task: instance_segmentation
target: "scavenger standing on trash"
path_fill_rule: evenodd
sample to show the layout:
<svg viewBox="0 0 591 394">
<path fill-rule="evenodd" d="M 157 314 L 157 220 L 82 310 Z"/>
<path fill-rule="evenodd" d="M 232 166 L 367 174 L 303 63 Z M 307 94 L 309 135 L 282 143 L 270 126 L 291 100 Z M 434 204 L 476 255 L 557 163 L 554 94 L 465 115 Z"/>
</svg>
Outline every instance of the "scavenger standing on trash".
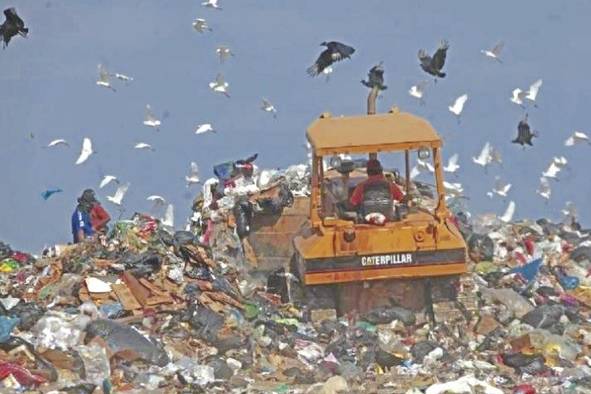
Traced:
<svg viewBox="0 0 591 394">
<path fill-rule="evenodd" d="M 78 200 L 78 204 L 72 216 L 72 230 L 74 243 L 78 243 L 87 238 L 93 236 L 96 232 L 100 232 L 106 230 L 106 224 L 110 219 L 110 217 L 97 200 L 94 191 L 91 189 L 86 189 Z"/>
</svg>

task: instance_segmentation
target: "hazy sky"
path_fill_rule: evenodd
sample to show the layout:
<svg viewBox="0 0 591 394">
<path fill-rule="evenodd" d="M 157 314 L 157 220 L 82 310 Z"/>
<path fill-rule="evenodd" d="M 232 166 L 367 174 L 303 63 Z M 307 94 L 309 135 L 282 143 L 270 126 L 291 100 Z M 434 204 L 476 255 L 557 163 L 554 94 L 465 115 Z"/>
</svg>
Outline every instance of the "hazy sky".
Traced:
<svg viewBox="0 0 591 394">
<path fill-rule="evenodd" d="M 146 196 L 160 193 L 175 205 L 177 225 L 183 226 L 198 186 L 187 190 L 184 180 L 191 160 L 199 163 L 202 180 L 212 175 L 211 165 L 259 152 L 258 164 L 265 167 L 282 167 L 305 161 L 304 139 L 306 126 L 324 110 L 338 115 L 364 113 L 367 90 L 359 83 L 372 65 L 384 60 L 387 89 L 378 103 L 378 111 L 386 111 L 393 105 L 427 118 L 445 139 L 444 158 L 459 152 L 461 168 L 457 180 L 463 184 L 473 212 L 503 212 L 508 201 L 487 198 L 485 193 L 493 187 L 495 174 L 514 184 L 509 197 L 517 203 L 516 217 L 558 217 L 567 199 L 577 203 L 583 225 L 590 223 L 591 213 L 585 205 L 591 195 L 589 145 L 565 149 L 563 142 L 575 129 L 591 133 L 588 116 L 591 93 L 588 77 L 591 2 L 581 0 L 563 1 L 398 1 L 220 0 L 223 11 L 205 9 L 198 0 L 57 1 L 17 0 L 0 2 L 2 9 L 13 5 L 31 30 L 28 40 L 16 36 L 6 50 L 0 50 L 0 120 L 2 171 L 0 238 L 17 247 L 37 252 L 43 245 L 70 241 L 70 217 L 82 189 L 97 186 L 103 175 L 111 173 L 132 184 L 124 201 L 125 216 L 151 208 Z M 427 77 L 418 66 L 417 51 L 422 47 L 432 52 L 443 37 L 450 42 L 446 70 L 449 76 L 427 90 L 425 107 L 406 94 L 410 86 Z M 529 109 L 530 125 L 541 134 L 526 151 L 511 142 L 524 111 L 508 100 L 514 87 L 526 88 L 540 77 L 544 82 L 538 98 L 539 107 Z M 320 53 L 320 41 L 338 40 L 357 48 L 351 60 L 338 63 L 329 83 L 304 73 Z M 548 204 L 535 193 L 541 173 L 557 153 L 568 157 L 571 169 L 562 172 Z M 503 153 L 504 165 L 485 172 L 470 161 L 488 140 Z M 110 70 L 135 77 L 129 86 L 113 81 L 117 93 L 95 86 L 99 62 Z M 74 166 L 84 136 L 92 137 L 97 153 L 81 166 Z M 213 94 L 207 86 L 222 71 L 230 85 L 231 98 Z M 485 58 L 479 51 L 500 41 L 506 41 L 502 65 Z M 446 107 L 462 93 L 470 95 L 460 125 Z M 143 126 L 144 108 L 149 103 L 163 122 L 159 132 Z M 214 51 L 218 44 L 228 45 L 236 55 L 221 65 Z M 259 109 L 262 96 L 272 101 L 279 111 L 277 120 Z M 190 24 L 198 17 L 207 19 L 214 32 L 198 34 Z M 115 191 L 113 185 L 98 192 L 103 205 L 116 217 L 117 209 L 104 198 Z M 196 124 L 212 122 L 218 134 L 194 135 Z M 66 138 L 72 147 L 41 148 L 54 138 Z M 44 201 L 39 194 L 49 187 L 60 187 L 65 191 Z M 134 143 L 142 141 L 152 144 L 156 152 L 132 150 Z"/>
</svg>

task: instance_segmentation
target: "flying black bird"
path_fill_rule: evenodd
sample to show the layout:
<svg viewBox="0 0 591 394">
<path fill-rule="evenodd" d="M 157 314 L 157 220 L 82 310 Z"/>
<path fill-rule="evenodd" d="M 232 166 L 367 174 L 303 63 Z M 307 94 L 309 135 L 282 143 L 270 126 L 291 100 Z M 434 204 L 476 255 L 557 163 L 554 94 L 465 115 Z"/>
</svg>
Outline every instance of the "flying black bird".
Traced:
<svg viewBox="0 0 591 394">
<path fill-rule="evenodd" d="M 383 73 L 384 75 L 383 61 L 371 68 L 368 73 L 368 81 L 362 80 L 361 82 L 365 87 L 372 88 L 376 87 L 380 90 L 385 90 L 388 88 L 384 84 L 384 80 Z"/>
<path fill-rule="evenodd" d="M 314 65 L 313 65 L 306 70 L 310 76 L 316 76 L 321 73 L 326 68 L 330 66 L 334 63 L 350 57 L 355 51 L 354 48 L 335 41 L 321 43 L 321 46 L 326 46 L 326 48 L 319 56 Z"/>
<path fill-rule="evenodd" d="M 418 57 L 420 61 L 420 65 L 423 70 L 429 74 L 440 78 L 444 78 L 447 74 L 442 72 L 445 63 L 447 51 L 449 47 L 447 40 L 442 40 L 438 48 L 433 57 L 429 56 L 424 49 L 419 50 Z"/>
<path fill-rule="evenodd" d="M 13 37 L 18 34 L 23 37 L 27 36 L 29 29 L 25 27 L 24 21 L 17 15 L 15 8 L 9 8 L 4 10 L 4 14 L 6 18 L 5 22 L 0 26 L 0 33 L 2 36 L 3 44 L 3 48 L 5 48 Z"/>
<path fill-rule="evenodd" d="M 528 115 L 526 114 L 525 118 L 519 122 L 517 127 L 518 131 L 518 136 L 511 142 L 514 143 L 519 144 L 523 146 L 528 145 L 533 146 L 532 139 L 538 136 L 536 132 L 532 131 L 528 123 Z"/>
</svg>

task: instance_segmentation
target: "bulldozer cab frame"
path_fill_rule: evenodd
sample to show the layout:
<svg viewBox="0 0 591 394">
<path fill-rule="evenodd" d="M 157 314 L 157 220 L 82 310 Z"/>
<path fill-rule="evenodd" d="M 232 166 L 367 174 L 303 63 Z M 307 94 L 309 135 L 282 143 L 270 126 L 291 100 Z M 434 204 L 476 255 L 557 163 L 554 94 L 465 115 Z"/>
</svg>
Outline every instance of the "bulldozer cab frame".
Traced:
<svg viewBox="0 0 591 394">
<path fill-rule="evenodd" d="M 406 113 L 401 113 L 397 108 L 393 108 L 389 113 L 381 115 L 346 117 L 333 117 L 327 113 L 322 114 L 320 118 L 311 124 L 306 134 L 312 150 L 310 217 L 311 227 L 319 230 L 327 226 L 335 226 L 341 219 L 326 215 L 326 202 L 324 198 L 326 191 L 326 175 L 324 169 L 323 161 L 326 157 L 340 155 L 368 154 L 374 158 L 378 153 L 395 152 L 404 152 L 405 180 L 404 190 L 407 194 L 410 189 L 410 155 L 412 151 L 427 151 L 433 159 L 433 164 L 437 197 L 436 205 L 433 216 L 440 222 L 450 215 L 445 202 L 445 193 L 443 182 L 441 151 L 442 142 L 440 137 L 428 122 L 416 116 Z"/>
</svg>

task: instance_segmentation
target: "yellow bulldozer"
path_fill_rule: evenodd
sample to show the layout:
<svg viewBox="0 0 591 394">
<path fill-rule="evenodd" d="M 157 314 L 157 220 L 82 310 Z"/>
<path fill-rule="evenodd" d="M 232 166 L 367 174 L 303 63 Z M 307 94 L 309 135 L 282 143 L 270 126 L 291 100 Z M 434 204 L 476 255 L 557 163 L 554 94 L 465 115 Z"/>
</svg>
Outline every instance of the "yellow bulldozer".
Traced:
<svg viewBox="0 0 591 394">
<path fill-rule="evenodd" d="M 291 299 L 301 299 L 319 309 L 334 309 L 339 315 L 354 311 L 363 312 L 381 306 L 394 304 L 415 310 L 432 307 L 433 303 L 457 298 L 462 274 L 466 273 L 467 255 L 465 242 L 446 205 L 442 164 L 442 139 L 427 120 L 394 108 L 385 114 L 335 117 L 325 112 L 308 127 L 307 136 L 312 152 L 310 197 L 296 197 L 292 206 L 275 215 L 261 215 L 254 218 L 249 239 L 259 262 L 259 269 L 270 271 L 282 267 L 298 279 L 288 284 Z M 372 158 L 380 158 L 387 181 L 396 183 L 405 195 L 403 201 L 393 204 L 391 215 L 382 223 L 374 224 L 350 206 L 349 198 L 357 184 L 367 179 L 367 161 Z M 412 181 L 411 160 L 417 157 L 434 181 L 430 185 Z"/>
</svg>

